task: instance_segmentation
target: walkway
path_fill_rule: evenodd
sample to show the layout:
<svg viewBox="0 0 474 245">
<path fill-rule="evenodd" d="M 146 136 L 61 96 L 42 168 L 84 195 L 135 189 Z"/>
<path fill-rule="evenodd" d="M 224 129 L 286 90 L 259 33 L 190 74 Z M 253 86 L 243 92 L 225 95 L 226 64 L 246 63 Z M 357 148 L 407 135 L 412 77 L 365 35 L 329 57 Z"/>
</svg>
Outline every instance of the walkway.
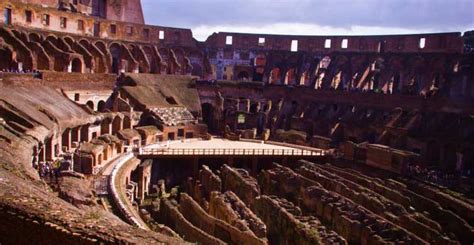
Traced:
<svg viewBox="0 0 474 245">
<path fill-rule="evenodd" d="M 175 141 L 148 146 L 140 149 L 139 156 L 147 157 L 172 156 L 306 156 L 325 156 L 325 151 L 320 149 L 279 143 L 276 142 L 266 143 L 262 141 L 251 140 L 237 141 L 232 141 L 224 139 L 216 138 L 209 140 L 197 140 Z"/>
</svg>

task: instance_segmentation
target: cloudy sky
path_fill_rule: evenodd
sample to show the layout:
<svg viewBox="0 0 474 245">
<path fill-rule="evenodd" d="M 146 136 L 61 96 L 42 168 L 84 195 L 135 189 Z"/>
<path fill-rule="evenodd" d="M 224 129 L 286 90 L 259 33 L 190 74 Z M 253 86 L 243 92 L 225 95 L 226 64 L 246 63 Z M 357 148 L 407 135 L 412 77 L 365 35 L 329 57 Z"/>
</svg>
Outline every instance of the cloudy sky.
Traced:
<svg viewBox="0 0 474 245">
<path fill-rule="evenodd" d="M 141 0 L 147 24 L 188 28 L 192 28 L 194 37 L 203 42 L 211 33 L 221 31 L 278 34 L 311 35 L 358 35 L 381 34 L 394 34 L 420 32 L 443 32 L 458 31 L 462 32 L 474 29 L 474 0 L 469 0 Z"/>
</svg>

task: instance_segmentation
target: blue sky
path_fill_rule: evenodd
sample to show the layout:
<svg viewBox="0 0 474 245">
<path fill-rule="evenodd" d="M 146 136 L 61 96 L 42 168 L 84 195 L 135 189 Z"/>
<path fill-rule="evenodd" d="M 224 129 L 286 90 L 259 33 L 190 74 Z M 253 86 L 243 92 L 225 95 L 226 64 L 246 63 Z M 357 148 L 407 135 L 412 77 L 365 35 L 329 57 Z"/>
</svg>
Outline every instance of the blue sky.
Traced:
<svg viewBox="0 0 474 245">
<path fill-rule="evenodd" d="M 202 40 L 214 32 L 222 31 L 278 34 L 313 35 L 352 35 L 393 34 L 423 32 L 445 32 L 458 31 L 462 32 L 474 29 L 474 0 L 328 0 L 324 1 L 316 0 L 141 0 L 147 24 L 188 28 L 192 28 L 195 39 Z"/>
</svg>

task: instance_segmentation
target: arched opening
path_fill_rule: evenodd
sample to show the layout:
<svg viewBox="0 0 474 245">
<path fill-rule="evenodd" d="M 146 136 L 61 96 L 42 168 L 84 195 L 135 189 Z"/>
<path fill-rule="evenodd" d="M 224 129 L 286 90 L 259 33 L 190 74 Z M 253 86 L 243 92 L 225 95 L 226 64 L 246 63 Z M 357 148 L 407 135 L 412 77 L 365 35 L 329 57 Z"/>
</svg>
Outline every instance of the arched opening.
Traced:
<svg viewBox="0 0 474 245">
<path fill-rule="evenodd" d="M 277 84 L 279 83 L 281 78 L 280 75 L 280 68 L 273 68 L 270 73 L 269 80 L 269 84 Z"/>
<path fill-rule="evenodd" d="M 82 73 L 82 63 L 80 59 L 76 58 L 74 58 L 71 62 L 71 72 L 78 73 Z"/>
<path fill-rule="evenodd" d="M 212 104 L 208 103 L 204 103 L 200 106 L 202 106 L 202 110 L 203 120 L 206 125 L 207 125 L 210 132 L 213 132 L 215 128 L 214 127 L 214 109 Z"/>
<path fill-rule="evenodd" d="M 124 118 L 123 123 L 123 127 L 124 129 L 128 129 L 132 128 L 131 118 L 127 116 L 125 117 Z"/>
<path fill-rule="evenodd" d="M 13 70 L 13 71 L 17 69 L 17 65 L 13 58 L 14 53 L 13 53 L 12 49 L 5 47 L 0 47 L 0 57 L 2 57 L 2 59 L 0 59 L 0 70 L 6 70 L 8 71 Z"/>
<path fill-rule="evenodd" d="M 255 68 L 253 74 L 253 81 L 262 81 L 263 79 L 266 63 L 266 58 L 265 54 L 261 53 L 257 55 L 257 56 L 254 60 L 254 66 Z"/>
<path fill-rule="evenodd" d="M 309 86 L 309 74 L 307 71 L 303 73 L 300 79 L 299 85 L 304 86 Z"/>
<path fill-rule="evenodd" d="M 112 124 L 112 134 L 116 135 L 115 134 L 119 131 L 122 130 L 122 119 L 118 116 L 116 116 L 113 121 Z"/>
<path fill-rule="evenodd" d="M 71 131 L 68 127 L 67 130 L 66 128 L 62 134 L 62 147 L 66 149 L 66 151 L 70 149 L 71 145 Z"/>
<path fill-rule="evenodd" d="M 121 47 L 116 43 L 115 43 L 110 46 L 110 51 L 112 58 L 112 72 L 118 74 L 122 68 L 121 65 Z"/>
<path fill-rule="evenodd" d="M 242 71 L 238 73 L 238 80 L 248 81 L 250 76 L 249 77 L 249 73 L 246 71 Z"/>
<path fill-rule="evenodd" d="M 101 100 L 98 102 L 98 111 L 101 112 L 105 112 L 106 106 L 106 105 L 105 101 Z"/>
<path fill-rule="evenodd" d="M 294 85 L 295 83 L 295 69 L 293 68 L 289 70 L 288 71 L 286 74 L 284 84 L 289 85 Z"/>
<path fill-rule="evenodd" d="M 87 101 L 86 104 L 86 106 L 92 110 L 94 110 L 94 105 L 93 101 Z"/>
<path fill-rule="evenodd" d="M 109 118 L 105 118 L 107 119 L 102 120 L 101 125 L 101 135 L 108 134 L 112 133 L 111 132 L 111 120 Z"/>
</svg>

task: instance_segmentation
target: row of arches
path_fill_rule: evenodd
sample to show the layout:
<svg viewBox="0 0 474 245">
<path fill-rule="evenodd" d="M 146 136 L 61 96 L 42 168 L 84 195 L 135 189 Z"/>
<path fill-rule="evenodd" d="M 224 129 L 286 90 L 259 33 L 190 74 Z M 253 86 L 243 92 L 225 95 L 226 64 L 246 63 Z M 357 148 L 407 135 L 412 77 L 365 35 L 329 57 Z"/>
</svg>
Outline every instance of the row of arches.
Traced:
<svg viewBox="0 0 474 245">
<path fill-rule="evenodd" d="M 460 80 L 456 73 L 462 72 L 458 69 L 461 63 L 466 62 L 458 57 L 432 56 L 373 56 L 355 55 L 353 56 L 335 55 L 332 57 L 328 56 L 308 62 L 304 59 L 300 58 L 296 64 L 294 61 L 286 62 L 282 62 L 280 58 L 275 58 L 269 59 L 267 68 L 268 72 L 266 76 L 268 84 L 293 85 L 309 86 L 318 89 L 357 90 L 368 90 L 389 93 L 399 92 L 425 95 L 430 93 L 430 91 L 442 89 L 449 89 L 447 80 Z"/>
<path fill-rule="evenodd" d="M 91 40 L 84 38 L 77 39 L 71 36 L 57 36 L 53 34 L 43 34 L 35 32 L 26 32 L 18 30 L 11 31 L 1 27 L 0 36 L 12 47 L 10 53 L 6 52 L 4 57 L 13 57 L 7 60 L 11 63 L 3 66 L 17 66 L 14 57 L 31 56 L 20 61 L 25 69 L 32 70 L 37 69 L 64 72 L 99 73 L 118 73 L 123 72 L 146 73 L 195 75 L 205 78 L 208 69 L 204 69 L 205 57 L 203 52 L 194 48 L 179 47 L 169 48 L 160 48 L 151 44 L 128 43 L 115 41 L 109 42 L 102 40 Z"/>
</svg>

